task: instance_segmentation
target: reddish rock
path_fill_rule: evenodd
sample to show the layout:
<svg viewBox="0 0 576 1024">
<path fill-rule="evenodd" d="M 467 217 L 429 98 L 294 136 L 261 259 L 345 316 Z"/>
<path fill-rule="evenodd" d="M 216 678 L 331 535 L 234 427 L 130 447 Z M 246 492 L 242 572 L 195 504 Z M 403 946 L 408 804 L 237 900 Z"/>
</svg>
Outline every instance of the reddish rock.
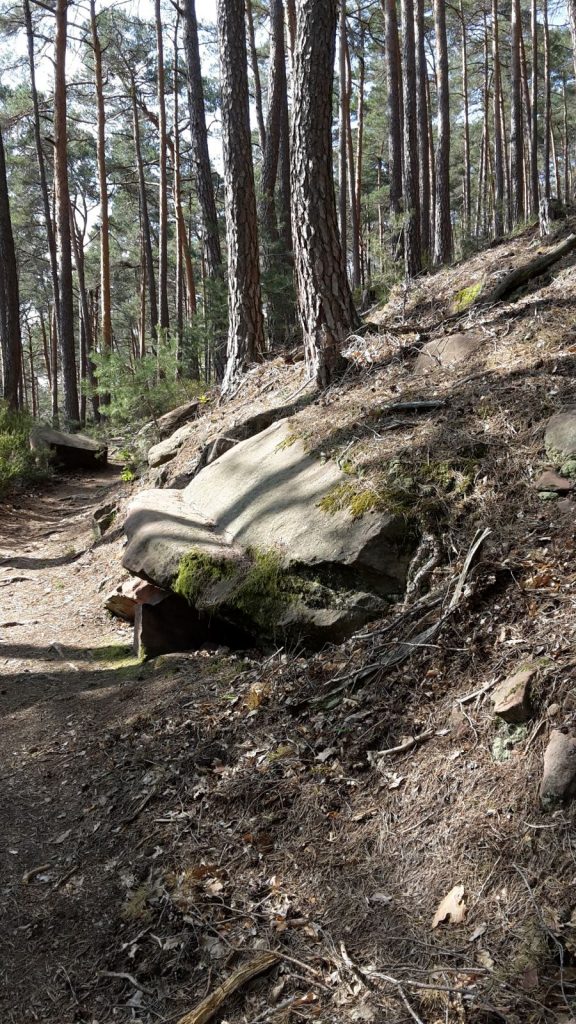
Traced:
<svg viewBox="0 0 576 1024">
<path fill-rule="evenodd" d="M 136 606 L 145 604 L 153 606 L 157 605 L 168 596 L 166 591 L 142 579 L 134 578 L 125 581 L 106 597 L 105 607 L 111 614 L 128 622 L 135 622 Z"/>
<path fill-rule="evenodd" d="M 545 470 L 534 483 L 534 488 L 539 491 L 550 491 L 560 494 L 564 494 L 568 493 L 574 489 L 574 482 L 562 476 L 558 473 L 552 470 Z"/>
<path fill-rule="evenodd" d="M 530 697 L 530 688 L 531 682 L 537 671 L 536 666 L 526 666 L 525 668 L 508 677 L 496 687 L 493 693 L 494 713 L 509 723 L 521 723 L 529 719 L 531 714 Z"/>
</svg>

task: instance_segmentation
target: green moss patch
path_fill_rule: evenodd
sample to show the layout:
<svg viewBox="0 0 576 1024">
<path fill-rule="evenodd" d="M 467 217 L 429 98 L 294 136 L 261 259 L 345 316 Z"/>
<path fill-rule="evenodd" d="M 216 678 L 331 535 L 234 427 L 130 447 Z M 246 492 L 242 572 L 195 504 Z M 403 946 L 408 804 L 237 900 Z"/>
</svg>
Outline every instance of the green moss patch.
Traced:
<svg viewBox="0 0 576 1024">
<path fill-rule="evenodd" d="M 455 312 L 462 312 L 472 305 L 480 293 L 482 286 L 482 282 L 478 282 L 460 290 L 456 295 L 454 302 L 454 308 Z"/>
<path fill-rule="evenodd" d="M 354 519 L 360 518 L 369 511 L 384 510 L 386 506 L 384 496 L 378 491 L 372 488 L 360 488 L 351 483 L 343 483 L 332 490 L 318 502 L 318 507 L 332 515 L 342 511 L 348 511 Z"/>
</svg>

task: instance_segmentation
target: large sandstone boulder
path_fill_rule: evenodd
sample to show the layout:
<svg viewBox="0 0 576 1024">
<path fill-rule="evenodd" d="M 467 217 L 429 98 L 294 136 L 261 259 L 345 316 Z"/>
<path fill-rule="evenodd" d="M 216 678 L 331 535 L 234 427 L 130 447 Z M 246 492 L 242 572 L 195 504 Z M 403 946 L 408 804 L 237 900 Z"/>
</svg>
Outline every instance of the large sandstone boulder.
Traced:
<svg viewBox="0 0 576 1024">
<path fill-rule="evenodd" d="M 105 467 L 107 463 L 107 445 L 81 434 L 73 434 L 62 432 L 46 426 L 37 426 L 32 429 L 30 437 L 30 445 L 33 450 L 49 449 L 55 465 L 59 468 L 66 470 L 96 470 Z"/>
<path fill-rule="evenodd" d="M 478 332 L 459 333 L 433 340 L 424 345 L 415 363 L 414 372 L 419 374 L 441 368 L 445 368 L 467 362 L 487 341 L 486 336 Z"/>
<path fill-rule="evenodd" d="M 321 462 L 309 455 L 285 419 L 237 445 L 201 471 L 185 490 L 144 491 L 131 502 L 125 528 L 128 538 L 122 565 L 131 572 L 165 588 L 171 587 L 186 595 L 197 612 L 221 619 L 259 639 L 285 634 L 314 643 L 340 640 L 367 621 L 381 615 L 388 601 L 403 592 L 414 541 L 402 518 L 375 509 L 356 519 L 348 509 L 330 500 L 341 489 L 350 488 L 350 479 L 332 462 Z"/>
<path fill-rule="evenodd" d="M 556 414 L 548 421 L 545 432 L 545 446 L 547 454 L 554 466 L 561 468 L 564 474 L 571 477 L 576 476 L 576 406 Z"/>
<path fill-rule="evenodd" d="M 190 421 L 196 419 L 200 412 L 200 403 L 197 398 L 170 411 L 159 418 L 156 424 L 157 432 L 161 440 L 170 436 L 179 428 Z"/>
</svg>

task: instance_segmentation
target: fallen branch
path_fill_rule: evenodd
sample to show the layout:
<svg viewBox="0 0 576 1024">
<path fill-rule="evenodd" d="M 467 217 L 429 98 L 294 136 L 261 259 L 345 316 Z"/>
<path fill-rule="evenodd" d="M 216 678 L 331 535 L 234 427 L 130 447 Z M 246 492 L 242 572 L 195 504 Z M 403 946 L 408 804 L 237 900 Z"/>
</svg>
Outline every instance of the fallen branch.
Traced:
<svg viewBox="0 0 576 1024">
<path fill-rule="evenodd" d="M 227 998 L 254 977 L 270 968 L 280 960 L 279 956 L 273 952 L 265 952 L 255 959 L 245 964 L 239 968 L 216 989 L 206 997 L 192 1010 L 179 1019 L 177 1024 L 204 1024 L 212 1018 Z"/>
<path fill-rule="evenodd" d="M 397 746 L 380 751 L 375 751 L 372 756 L 375 758 L 380 758 L 407 751 L 428 739 L 434 734 L 434 730 L 430 729 L 424 731 L 416 736 L 408 738 L 407 740 Z"/>
<path fill-rule="evenodd" d="M 401 401 L 383 406 L 378 410 L 381 415 L 391 412 L 406 412 L 410 411 L 417 412 L 424 412 L 431 411 L 443 408 L 447 405 L 447 401 L 443 399 L 436 399 L 432 400 Z"/>
<path fill-rule="evenodd" d="M 473 305 L 491 305 L 505 298 L 521 286 L 542 273 L 576 248 L 576 234 L 570 234 L 567 238 L 549 251 L 538 256 L 527 264 L 511 271 L 502 279 L 489 294 L 481 294 Z"/>
<path fill-rule="evenodd" d="M 104 977 L 121 979 L 129 982 L 134 987 L 145 994 L 150 995 L 152 994 L 152 990 L 143 985 L 131 974 L 127 972 L 100 971 L 99 976 Z"/>
</svg>

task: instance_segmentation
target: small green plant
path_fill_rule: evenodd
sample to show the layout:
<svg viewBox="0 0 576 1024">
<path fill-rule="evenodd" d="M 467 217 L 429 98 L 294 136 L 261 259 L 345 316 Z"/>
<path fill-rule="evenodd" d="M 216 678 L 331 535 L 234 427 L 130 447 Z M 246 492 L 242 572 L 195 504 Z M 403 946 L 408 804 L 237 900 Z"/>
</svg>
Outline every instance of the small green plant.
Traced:
<svg viewBox="0 0 576 1024">
<path fill-rule="evenodd" d="M 318 507 L 332 515 L 342 511 L 348 511 L 354 519 L 360 518 L 368 512 L 385 508 L 384 496 L 378 491 L 372 488 L 359 488 L 351 483 L 343 483 L 332 490 L 318 502 Z"/>
<path fill-rule="evenodd" d="M 132 468 L 125 466 L 121 473 L 121 480 L 126 483 L 132 483 L 136 478 L 136 473 Z"/>
</svg>

